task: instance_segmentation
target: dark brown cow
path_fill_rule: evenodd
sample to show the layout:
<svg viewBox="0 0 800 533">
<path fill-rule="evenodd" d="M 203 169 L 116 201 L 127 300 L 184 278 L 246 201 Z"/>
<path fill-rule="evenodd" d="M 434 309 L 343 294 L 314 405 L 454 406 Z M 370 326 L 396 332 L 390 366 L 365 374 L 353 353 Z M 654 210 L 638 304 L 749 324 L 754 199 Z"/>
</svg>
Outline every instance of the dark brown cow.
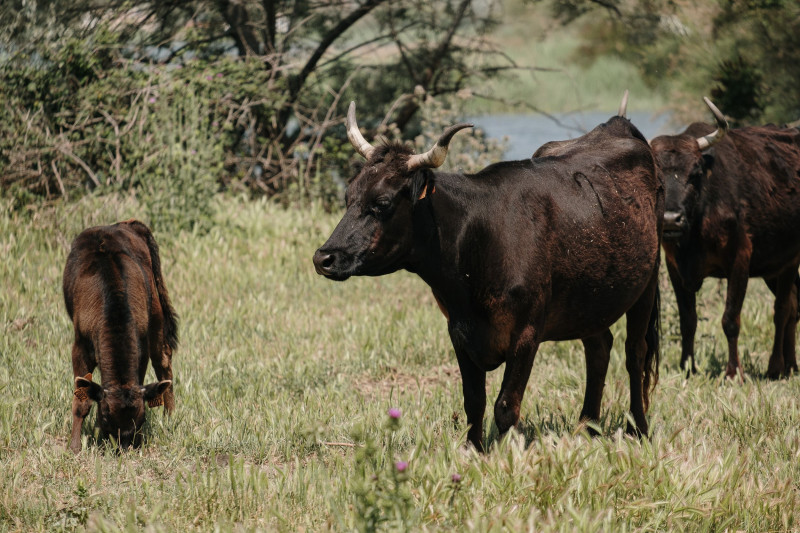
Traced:
<svg viewBox="0 0 800 533">
<path fill-rule="evenodd" d="M 691 357 L 691 371 L 696 372 L 694 357 L 694 339 L 697 321 L 695 295 L 707 276 L 728 279 L 726 302 L 722 324 L 728 343 L 729 358 L 725 375 L 733 377 L 742 370 L 737 348 L 741 312 L 749 277 L 763 277 L 776 297 L 774 309 L 775 338 L 767 372 L 770 379 L 798 370 L 795 354 L 800 255 L 800 133 L 797 129 L 768 126 L 733 129 L 726 135 L 727 123 L 719 111 L 706 99 L 717 120 L 717 128 L 701 123 L 693 123 L 680 135 L 658 137 L 650 141 L 667 190 L 663 246 L 679 309 L 682 340 L 681 369 Z"/>
<path fill-rule="evenodd" d="M 354 103 L 348 114 L 348 136 L 359 153 L 367 160 L 350 182 L 346 194 L 347 211 L 327 242 L 313 255 L 316 272 L 336 281 L 355 275 L 383 275 L 402 269 L 416 273 L 428 284 L 448 320 L 448 329 L 461 371 L 469 442 L 483 451 L 483 419 L 486 402 L 485 373 L 506 363 L 501 390 L 494 407 L 495 420 L 501 435 L 519 422 L 521 403 L 539 344 L 548 340 L 581 339 L 585 347 L 587 381 L 581 420 L 598 420 L 612 341 L 610 326 L 627 312 L 626 366 L 630 377 L 630 407 L 636 427 L 628 425 L 628 432 L 647 434 L 648 426 L 645 415 L 658 371 L 658 280 L 660 228 L 663 215 L 663 188 L 658 181 L 653 157 L 645 139 L 625 117 L 614 117 L 577 140 L 545 144 L 532 159 L 494 164 L 475 174 L 437 173 L 430 170 L 443 164 L 451 137 L 468 123 L 448 128 L 431 151 L 421 155 L 400 144 L 373 146 L 362 137 L 355 123 Z"/>
<path fill-rule="evenodd" d="M 158 247 L 148 227 L 139 221 L 131 220 L 117 224 L 86 229 L 73 241 L 64 272 L 63 288 L 66 307 L 74 327 L 72 358 L 75 392 L 72 404 L 73 424 L 69 448 L 76 453 L 81 449 L 81 426 L 94 400 L 98 405 L 98 424 L 103 435 L 115 437 L 121 447 L 141 444 L 141 426 L 145 419 L 145 401 L 152 407 L 163 403 L 168 413 L 174 409 L 171 359 L 178 342 L 177 321 L 162 277 Z M 143 386 L 148 360 L 152 362 L 158 382 Z M 101 371 L 102 385 L 93 382 L 91 374 L 98 365 Z"/>
</svg>

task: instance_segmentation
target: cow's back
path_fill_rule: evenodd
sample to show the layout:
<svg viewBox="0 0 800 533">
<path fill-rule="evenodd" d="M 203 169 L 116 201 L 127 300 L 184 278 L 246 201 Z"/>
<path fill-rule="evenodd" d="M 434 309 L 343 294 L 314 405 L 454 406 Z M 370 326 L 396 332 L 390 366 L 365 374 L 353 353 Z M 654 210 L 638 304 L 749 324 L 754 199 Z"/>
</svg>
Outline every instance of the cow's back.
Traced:
<svg viewBox="0 0 800 533">
<path fill-rule="evenodd" d="M 90 340 L 98 351 L 108 344 L 114 344 L 118 350 L 122 344 L 133 350 L 138 344 L 138 338 L 146 334 L 154 304 L 158 305 L 151 274 L 149 252 L 139 236 L 121 225 L 90 228 L 81 233 L 73 242 L 66 264 L 63 283 L 65 302 L 77 334 Z"/>
<path fill-rule="evenodd" d="M 760 126 L 734 129 L 709 152 L 714 162 L 708 178 L 705 210 L 707 227 L 706 236 L 713 239 L 715 223 L 721 226 L 742 225 L 742 229 L 749 237 L 752 247 L 750 266 L 750 276 L 771 276 L 800 256 L 800 131 L 772 126 Z M 720 213 L 728 215 L 732 220 L 718 220 Z"/>
<path fill-rule="evenodd" d="M 663 211 L 663 189 L 658 179 L 652 154 L 645 141 L 630 134 L 625 124 L 606 125 L 577 140 L 551 144 L 530 160 L 493 165 L 474 177 L 475 181 L 497 183 L 493 190 L 481 196 L 486 200 L 476 205 L 462 234 L 471 238 L 461 244 L 460 272 L 489 272 L 494 279 L 475 281 L 479 285 L 503 287 L 526 286 L 547 297 L 548 324 L 553 325 L 545 336 L 554 340 L 584 335 L 588 324 L 594 323 L 599 331 L 618 319 L 639 296 L 650 279 L 659 254 L 659 232 Z M 477 248 L 491 250 L 491 255 L 468 253 Z"/>
</svg>

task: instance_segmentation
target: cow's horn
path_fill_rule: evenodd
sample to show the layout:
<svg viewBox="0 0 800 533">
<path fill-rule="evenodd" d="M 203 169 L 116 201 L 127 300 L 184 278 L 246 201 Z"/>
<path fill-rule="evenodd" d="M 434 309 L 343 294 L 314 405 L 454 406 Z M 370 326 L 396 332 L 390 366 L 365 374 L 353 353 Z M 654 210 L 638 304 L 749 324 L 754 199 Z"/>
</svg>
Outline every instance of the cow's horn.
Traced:
<svg viewBox="0 0 800 533">
<path fill-rule="evenodd" d="M 460 123 L 455 125 L 448 127 L 439 138 L 433 148 L 422 154 L 415 154 L 410 157 L 407 164 L 407 170 L 412 171 L 421 168 L 435 168 L 440 166 L 445 162 L 449 144 L 454 134 L 463 129 L 475 126 L 470 123 Z"/>
<path fill-rule="evenodd" d="M 626 114 L 627 104 L 628 99 L 629 91 L 626 89 L 623 95 L 621 103 L 619 109 L 618 116 L 624 118 Z"/>
<path fill-rule="evenodd" d="M 697 143 L 700 151 L 704 151 L 714 145 L 724 137 L 728 129 L 728 124 L 722 113 L 720 111 L 707 97 L 703 97 L 705 102 L 713 114 L 718 126 L 717 130 L 705 136 L 697 138 Z"/>
<path fill-rule="evenodd" d="M 347 115 L 346 123 L 347 135 L 349 140 L 359 154 L 368 160 L 375 148 L 375 147 L 366 140 L 361 133 L 356 122 L 355 113 L 355 102 L 351 100 Z"/>
</svg>

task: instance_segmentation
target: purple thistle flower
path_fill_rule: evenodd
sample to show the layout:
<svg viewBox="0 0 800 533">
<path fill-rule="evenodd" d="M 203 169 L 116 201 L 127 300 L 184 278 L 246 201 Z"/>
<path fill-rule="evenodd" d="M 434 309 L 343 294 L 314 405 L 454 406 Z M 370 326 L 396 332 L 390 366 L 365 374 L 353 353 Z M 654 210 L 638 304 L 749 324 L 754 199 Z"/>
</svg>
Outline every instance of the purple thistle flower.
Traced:
<svg viewBox="0 0 800 533">
<path fill-rule="evenodd" d="M 462 478 L 460 474 L 456 473 L 454 473 L 453 475 L 452 473 L 451 479 L 453 483 L 458 483 L 460 482 Z"/>
<path fill-rule="evenodd" d="M 156 98 L 153 96 L 151 96 L 148 100 L 148 102 L 152 104 L 156 102 Z"/>
<path fill-rule="evenodd" d="M 210 75 L 207 75 L 206 78 L 207 81 L 210 81 L 214 78 Z"/>
<path fill-rule="evenodd" d="M 216 75 L 217 78 L 222 78 L 223 76 L 224 75 L 220 72 L 219 71 Z"/>
<path fill-rule="evenodd" d="M 399 461 L 395 463 L 395 466 L 398 472 L 404 472 L 407 468 L 408 466 L 408 462 L 404 461 Z"/>
<path fill-rule="evenodd" d="M 401 413 L 400 409 L 396 408 L 391 408 L 388 410 L 388 414 L 391 418 L 396 420 L 400 418 L 401 414 Z"/>
</svg>

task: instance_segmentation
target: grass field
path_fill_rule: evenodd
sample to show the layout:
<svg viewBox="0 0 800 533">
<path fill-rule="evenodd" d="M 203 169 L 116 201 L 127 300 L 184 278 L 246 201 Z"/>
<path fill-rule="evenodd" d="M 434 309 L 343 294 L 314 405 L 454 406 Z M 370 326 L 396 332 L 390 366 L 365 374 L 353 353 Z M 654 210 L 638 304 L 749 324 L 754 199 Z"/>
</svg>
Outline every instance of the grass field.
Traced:
<svg viewBox="0 0 800 533">
<path fill-rule="evenodd" d="M 169 420 L 158 410 L 149 411 L 146 446 L 122 455 L 92 443 L 93 411 L 84 426 L 84 449 L 78 457 L 65 450 L 71 422 L 70 324 L 61 298 L 61 275 L 70 240 L 84 227 L 137 216 L 135 201 L 99 198 L 21 216 L 0 212 L 0 531 L 294 531 L 345 530 L 612 531 L 800 531 L 800 378 L 771 382 L 761 379 L 772 341 L 771 298 L 761 280 L 751 282 L 742 322 L 741 350 L 750 379 L 743 385 L 721 379 L 727 352 L 720 324 L 724 285 L 708 280 L 699 299 L 698 363 L 702 374 L 687 380 L 678 369 L 677 311 L 664 274 L 662 313 L 665 340 L 660 378 L 649 415 L 653 438 L 641 442 L 622 436 L 629 396 L 623 355 L 624 329 L 618 324 L 603 404 L 602 437 L 590 439 L 576 426 L 584 387 L 584 360 L 578 343 L 546 343 L 539 351 L 522 409 L 521 431 L 499 442 L 493 429 L 486 436 L 492 450 L 483 457 L 465 448 L 465 426 L 458 370 L 443 319 L 424 283 L 408 273 L 334 283 L 315 275 L 310 258 L 339 218 L 314 207 L 287 210 L 270 203 L 222 199 L 215 227 L 208 235 L 156 233 L 161 245 L 164 275 L 181 322 L 181 345 L 175 356 L 176 412 Z M 489 374 L 489 399 L 494 402 L 502 369 Z M 394 424 L 387 413 L 391 407 L 403 413 Z M 494 427 L 490 409 L 485 423 Z"/>
</svg>

